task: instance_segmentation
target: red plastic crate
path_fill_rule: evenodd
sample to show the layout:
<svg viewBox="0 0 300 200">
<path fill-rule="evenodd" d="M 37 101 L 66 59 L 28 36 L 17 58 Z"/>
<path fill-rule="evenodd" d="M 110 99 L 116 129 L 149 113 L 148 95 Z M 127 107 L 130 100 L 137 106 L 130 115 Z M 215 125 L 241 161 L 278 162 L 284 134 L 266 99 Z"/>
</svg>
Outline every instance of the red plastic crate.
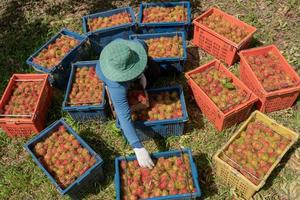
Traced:
<svg viewBox="0 0 300 200">
<path fill-rule="evenodd" d="M 248 118 L 251 113 L 253 106 L 258 99 L 256 95 L 250 90 L 232 73 L 218 60 L 216 59 L 212 61 L 193 70 L 186 73 L 185 74 L 188 83 L 192 90 L 195 99 L 197 104 L 201 110 L 204 115 L 213 123 L 218 131 L 220 131 L 231 126 L 235 124 L 243 121 Z M 200 73 L 212 67 L 217 67 L 217 69 L 221 71 L 233 80 L 233 84 L 236 85 L 246 91 L 247 94 L 250 94 L 249 100 L 233 108 L 229 111 L 225 113 L 220 110 L 216 105 L 194 80 L 191 78 L 191 74 Z"/>
<path fill-rule="evenodd" d="M 213 7 L 208 10 L 197 18 L 193 20 L 194 28 L 194 32 L 193 41 L 194 45 L 198 46 L 208 53 L 212 55 L 218 59 L 224 61 L 229 67 L 236 62 L 238 58 L 238 52 L 239 50 L 247 48 L 252 39 L 253 35 L 256 31 L 256 28 L 247 24 L 232 16 L 218 9 Z M 240 27 L 244 27 L 249 34 L 238 44 L 237 44 L 216 32 L 204 25 L 199 22 L 204 17 L 210 16 L 213 12 L 223 16 L 223 18 L 232 24 L 234 24 Z"/>
<path fill-rule="evenodd" d="M 291 107 L 296 100 L 300 92 L 300 79 L 297 73 L 289 64 L 280 52 L 278 48 L 274 45 L 271 45 L 263 47 L 255 48 L 247 50 L 244 50 L 239 53 L 241 59 L 240 64 L 240 78 L 259 98 L 257 105 L 258 109 L 262 112 L 271 112 L 280 110 L 285 109 Z M 282 64 L 283 69 L 297 82 L 295 86 L 270 92 L 268 92 L 265 90 L 246 60 L 246 56 L 255 55 L 260 55 L 265 53 L 271 51 L 276 54 L 279 58 Z"/>
<path fill-rule="evenodd" d="M 43 85 L 34 111 L 30 118 L 18 117 L 0 116 L 0 126 L 10 137 L 23 136 L 29 136 L 34 133 L 35 134 L 39 132 L 44 129 L 45 123 L 45 119 L 47 114 L 47 110 L 51 102 L 52 93 L 52 89 L 49 84 L 48 79 L 49 74 L 14 74 L 11 78 L 4 92 L 0 102 L 0 111 L 5 106 L 10 97 L 13 90 L 13 87 L 16 81 L 42 81 Z"/>
</svg>

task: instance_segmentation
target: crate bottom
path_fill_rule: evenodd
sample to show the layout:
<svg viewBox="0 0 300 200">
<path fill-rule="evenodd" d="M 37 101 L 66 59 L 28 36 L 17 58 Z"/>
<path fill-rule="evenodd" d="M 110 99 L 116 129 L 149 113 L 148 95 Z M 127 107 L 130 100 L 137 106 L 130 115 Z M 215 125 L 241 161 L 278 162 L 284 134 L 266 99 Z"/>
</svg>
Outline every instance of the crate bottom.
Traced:
<svg viewBox="0 0 300 200">
<path fill-rule="evenodd" d="M 289 108 L 294 104 L 299 94 L 299 92 L 293 92 L 295 93 L 291 93 L 284 95 L 272 97 L 266 97 L 268 98 L 264 101 L 259 100 L 259 102 L 257 105 L 259 109 L 261 112 L 265 112 L 267 113 L 281 110 Z"/>
<path fill-rule="evenodd" d="M 180 25 L 178 26 L 165 26 L 151 27 L 143 26 L 145 27 L 140 27 L 140 31 L 137 33 L 142 34 L 160 33 L 173 32 L 177 32 L 181 31 L 185 32 L 186 35 L 190 35 L 189 33 L 190 27 L 189 29 L 189 25 Z"/>
<path fill-rule="evenodd" d="M 39 126 L 41 127 L 36 127 L 36 126 L 32 124 L 24 125 L 13 125 L 1 124 L 0 126 L 5 133 L 7 133 L 8 136 L 12 138 L 15 137 L 28 137 L 34 134 L 36 134 L 43 130 L 43 125 Z"/>
<path fill-rule="evenodd" d="M 82 122 L 89 121 L 106 121 L 107 119 L 107 115 L 106 110 L 102 111 L 98 111 L 82 112 L 79 111 L 75 112 L 71 112 L 69 111 L 70 116 L 72 117 L 74 121 Z"/>
<path fill-rule="evenodd" d="M 161 73 L 164 75 L 169 75 L 170 73 L 174 74 L 178 74 L 182 73 L 184 69 L 184 65 L 179 63 L 173 63 L 169 64 L 159 64 Z"/>
<path fill-rule="evenodd" d="M 184 129 L 184 125 L 183 123 L 179 125 L 177 124 L 165 125 L 154 127 L 148 127 L 144 126 L 136 127 L 137 136 L 141 141 L 145 141 L 149 140 L 153 138 L 165 138 L 171 136 L 181 136 L 183 133 Z M 121 131 L 124 136 L 122 128 Z M 119 125 L 116 126 L 119 127 Z"/>
<path fill-rule="evenodd" d="M 217 175 L 218 177 L 222 177 L 224 183 L 229 185 L 237 190 L 237 194 L 240 196 L 244 197 L 245 199 L 249 199 L 253 196 L 256 191 L 252 188 L 251 188 L 247 185 L 237 176 L 232 175 L 234 174 L 234 173 L 224 166 L 220 166 L 220 164 L 217 164 L 216 168 L 217 170 Z"/>
</svg>

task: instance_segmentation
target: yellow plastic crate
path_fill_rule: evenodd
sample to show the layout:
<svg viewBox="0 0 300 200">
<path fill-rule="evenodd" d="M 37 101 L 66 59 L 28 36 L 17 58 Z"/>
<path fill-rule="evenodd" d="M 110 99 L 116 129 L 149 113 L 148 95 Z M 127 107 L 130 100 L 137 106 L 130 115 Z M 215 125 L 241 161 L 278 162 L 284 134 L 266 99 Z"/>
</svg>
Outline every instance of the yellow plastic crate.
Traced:
<svg viewBox="0 0 300 200">
<path fill-rule="evenodd" d="M 280 125 L 273 120 L 262 113 L 258 111 L 254 111 L 251 115 L 243 125 L 220 150 L 219 149 L 213 158 L 216 168 L 216 172 L 217 176 L 221 178 L 225 183 L 231 187 L 235 188 L 238 195 L 246 199 L 250 199 L 254 194 L 257 191 L 262 188 L 270 174 L 280 161 L 285 154 L 290 148 L 298 139 L 299 135 L 289 129 L 284 127 L 285 126 Z M 252 182 L 245 177 L 237 170 L 232 167 L 220 158 L 221 153 L 236 139 L 242 131 L 246 129 L 246 128 L 250 122 L 256 120 L 256 119 L 260 121 L 269 126 L 272 130 L 281 135 L 292 141 L 290 143 L 272 166 L 264 177 L 258 185 L 253 184 Z"/>
</svg>

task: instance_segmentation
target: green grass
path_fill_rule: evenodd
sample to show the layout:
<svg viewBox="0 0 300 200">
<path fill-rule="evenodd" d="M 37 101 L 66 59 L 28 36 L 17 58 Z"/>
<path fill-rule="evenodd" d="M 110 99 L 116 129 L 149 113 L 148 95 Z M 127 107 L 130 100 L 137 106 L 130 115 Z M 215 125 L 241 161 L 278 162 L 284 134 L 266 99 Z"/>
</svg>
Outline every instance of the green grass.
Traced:
<svg viewBox="0 0 300 200">
<path fill-rule="evenodd" d="M 16 72 L 34 72 L 31 68 L 26 65 L 25 61 L 31 53 L 43 44 L 63 26 L 75 31 L 81 32 L 81 16 L 93 12 L 106 10 L 118 7 L 131 5 L 137 8 L 137 1 L 89 1 L 85 0 L 75 1 L 68 0 L 28 1 L 7 0 L 1 2 L 0 19 L 1 23 L 0 46 L 1 51 L 0 58 L 0 94 L 2 94 L 11 75 Z M 300 46 L 299 1 L 295 0 L 283 1 L 276 0 L 254 1 L 226 0 L 206 0 L 202 1 L 193 1 L 193 15 L 197 16 L 211 6 L 216 6 L 254 26 L 258 29 L 251 47 L 262 45 L 276 44 L 290 63 L 300 74 Z M 212 163 L 212 156 L 230 137 L 236 131 L 240 125 L 225 130 L 220 133 L 216 132 L 212 124 L 201 114 L 189 92 L 184 76 L 165 78 L 157 83 L 156 87 L 178 84 L 183 85 L 190 119 L 186 126 L 186 134 L 181 137 L 171 137 L 166 139 L 151 140 L 144 143 L 149 152 L 163 151 L 178 148 L 182 146 L 192 148 L 199 175 L 199 180 L 203 194 L 203 199 L 229 199 L 234 194 L 233 190 L 227 187 L 216 177 Z M 16 139 L 12 140 L 0 131 L 0 199 L 64 199 L 68 197 L 61 197 L 51 183 L 33 161 L 23 148 L 26 139 Z M 103 124 L 96 123 L 80 124 L 76 123 L 65 113 L 60 110 L 64 92 L 55 90 L 53 101 L 47 120 L 48 125 L 63 116 L 72 126 L 103 158 L 105 162 L 104 166 L 105 178 L 100 184 L 96 184 L 84 194 L 86 199 L 96 199 L 107 200 L 115 198 L 113 178 L 114 174 L 114 157 L 121 155 L 127 155 L 134 152 L 119 132 L 115 130 L 113 119 Z M 299 182 L 299 170 L 294 169 L 286 166 L 289 159 L 300 146 L 298 142 L 284 158 L 280 165 L 273 172 L 260 192 L 255 195 L 255 199 L 299 199 L 300 191 L 295 189 L 295 183 Z M 286 110 L 267 114 L 280 123 L 300 133 L 300 101 L 297 106 Z M 212 59 L 212 57 L 194 47 L 189 46 L 189 60 L 186 66 L 186 70 L 190 70 Z M 238 64 L 231 68 L 233 72 L 238 74 Z"/>
</svg>

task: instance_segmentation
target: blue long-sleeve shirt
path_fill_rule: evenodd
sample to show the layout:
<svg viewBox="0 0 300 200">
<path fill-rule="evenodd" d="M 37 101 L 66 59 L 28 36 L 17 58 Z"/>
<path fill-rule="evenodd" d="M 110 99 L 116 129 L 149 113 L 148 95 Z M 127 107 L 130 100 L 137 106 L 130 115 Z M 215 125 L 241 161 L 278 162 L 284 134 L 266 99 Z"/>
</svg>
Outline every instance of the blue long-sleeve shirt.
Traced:
<svg viewBox="0 0 300 200">
<path fill-rule="evenodd" d="M 100 65 L 97 65 L 96 70 L 96 72 L 98 76 L 106 85 L 109 91 L 110 96 L 116 113 L 123 131 L 123 132 L 129 143 L 133 148 L 139 148 L 143 147 L 143 146 L 138 137 L 136 132 L 135 127 L 131 118 L 131 113 L 127 98 L 127 91 L 129 86 L 129 82 L 118 82 L 112 81 L 106 78 L 101 69 Z M 135 40 L 136 42 L 140 42 L 147 51 L 146 43 L 145 45 L 145 43 L 141 41 Z"/>
</svg>

